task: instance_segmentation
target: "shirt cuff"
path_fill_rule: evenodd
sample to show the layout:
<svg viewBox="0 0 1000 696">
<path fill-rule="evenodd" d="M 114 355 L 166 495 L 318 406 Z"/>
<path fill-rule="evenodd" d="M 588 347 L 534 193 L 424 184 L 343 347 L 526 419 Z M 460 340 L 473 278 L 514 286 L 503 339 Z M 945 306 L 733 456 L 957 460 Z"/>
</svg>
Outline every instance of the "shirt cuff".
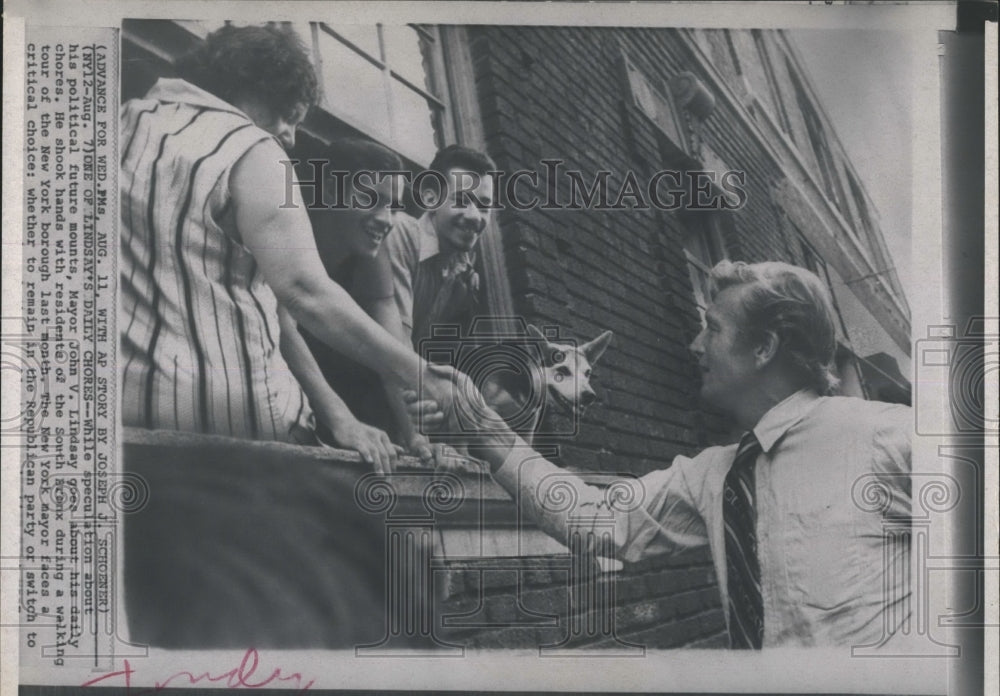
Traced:
<svg viewBox="0 0 1000 696">
<path fill-rule="evenodd" d="M 523 485 L 525 481 L 525 470 L 524 463 L 532 460 L 536 462 L 545 461 L 540 454 L 535 451 L 521 438 L 517 437 L 513 446 L 501 466 L 494 471 L 492 475 L 495 480 L 512 495 L 516 494 L 519 483 Z"/>
</svg>

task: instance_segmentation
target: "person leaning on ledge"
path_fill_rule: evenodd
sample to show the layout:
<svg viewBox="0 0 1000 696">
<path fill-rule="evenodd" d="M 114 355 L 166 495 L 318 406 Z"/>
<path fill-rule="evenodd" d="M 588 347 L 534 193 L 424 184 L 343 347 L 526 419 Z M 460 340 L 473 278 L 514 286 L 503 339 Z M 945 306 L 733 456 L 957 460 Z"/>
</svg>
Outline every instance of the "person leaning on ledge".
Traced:
<svg viewBox="0 0 1000 696">
<path fill-rule="evenodd" d="M 475 316 L 483 311 L 482 291 L 479 274 L 476 270 L 479 241 L 492 216 L 494 185 L 489 173 L 496 170 L 496 165 L 486 153 L 456 145 L 450 145 L 437 152 L 427 171 L 438 175 L 420 178 L 419 190 L 414 191 L 427 210 L 416 220 L 405 214 L 397 216 L 395 232 L 386 241 L 386 250 L 391 263 L 397 307 L 401 323 L 399 339 L 413 345 L 419 352 L 421 340 L 432 337 L 432 326 L 459 325 L 466 332 Z"/>
<path fill-rule="evenodd" d="M 473 453 L 489 463 L 495 479 L 514 496 L 544 531 L 566 544 L 571 516 L 574 532 L 614 515 L 613 548 L 594 548 L 595 552 L 633 561 L 708 545 L 714 562 L 732 648 L 879 644 L 908 618 L 909 579 L 892 569 L 908 568 L 908 547 L 896 545 L 885 559 L 884 521 L 910 518 L 910 408 L 829 394 L 836 385 L 833 368 L 836 343 L 832 305 L 822 281 L 808 271 L 778 262 L 752 264 L 723 262 L 712 270 L 713 291 L 704 329 L 691 345 L 702 374 L 702 401 L 727 413 L 746 432 L 739 444 L 709 448 L 693 457 L 677 456 L 670 467 L 621 483 L 631 487 L 636 504 L 625 509 L 607 501 L 605 492 L 542 459 L 480 403 L 463 409 L 464 414 L 480 412 L 483 433 Z M 545 506 L 545 478 L 552 475 L 576 488 L 578 502 L 572 509 L 557 511 Z M 871 482 L 889 495 L 886 508 L 874 514 L 854 502 L 855 486 Z M 419 401 L 413 392 L 407 394 L 411 412 L 429 423 L 445 419 L 433 402 Z M 589 534 L 592 546 L 602 536 Z"/>
<path fill-rule="evenodd" d="M 293 187 L 294 205 L 286 205 L 284 150 L 293 147 L 296 130 L 318 97 L 318 83 L 310 58 L 293 32 L 277 28 L 224 26 L 177 63 L 180 79 L 160 79 L 144 97 L 124 104 L 121 119 L 121 176 L 122 412 L 124 425 L 217 434 L 241 438 L 315 444 L 316 417 L 329 426 L 338 445 L 356 450 L 380 471 L 390 471 L 398 451 L 384 432 L 359 422 L 325 381 L 297 329 L 297 323 L 342 354 L 369 367 L 394 384 L 420 386 L 447 402 L 451 388 L 446 378 L 424 374 L 425 362 L 369 317 L 324 270 L 297 187 Z"/>
</svg>

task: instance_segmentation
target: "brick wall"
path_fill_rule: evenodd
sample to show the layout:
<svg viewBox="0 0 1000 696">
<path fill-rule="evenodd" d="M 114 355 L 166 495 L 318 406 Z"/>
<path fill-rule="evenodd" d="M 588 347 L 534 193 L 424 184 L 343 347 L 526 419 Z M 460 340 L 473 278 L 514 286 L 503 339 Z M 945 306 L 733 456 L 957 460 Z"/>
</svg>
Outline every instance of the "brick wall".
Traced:
<svg viewBox="0 0 1000 696">
<path fill-rule="evenodd" d="M 618 572 L 596 573 L 590 591 L 581 583 L 571 583 L 569 556 L 510 559 L 511 569 L 497 571 L 495 558 L 483 564 L 466 560 L 441 563 L 437 575 L 439 597 L 435 619 L 438 639 L 473 648 L 534 648 L 543 646 L 588 647 L 612 649 L 627 645 L 655 649 L 686 647 L 726 647 L 725 619 L 720 603 L 714 572 L 707 551 L 689 553 L 672 559 L 630 565 Z M 606 608 L 595 606 L 594 597 L 614 597 Z"/>
<path fill-rule="evenodd" d="M 516 310 L 532 322 L 558 325 L 576 338 L 587 339 L 608 328 L 616 337 L 597 368 L 600 403 L 590 409 L 578 435 L 561 445 L 564 465 L 643 473 L 668 465 L 674 456 L 728 438 L 726 423 L 698 408 L 695 364 L 687 348 L 700 326 L 682 246 L 685 235 L 704 221 L 678 213 L 653 210 L 513 210 L 508 206 L 499 216 Z M 480 27 L 471 30 L 474 65 L 488 149 L 502 170 L 530 169 L 543 174 L 542 158 L 559 158 L 591 182 L 600 169 L 611 170 L 609 190 L 617 193 L 627 172 L 634 171 L 641 182 L 660 169 L 678 169 L 677 162 L 665 159 L 656 127 L 631 103 L 621 71 L 622 51 L 648 77 L 665 81 L 680 72 L 698 70 L 693 57 L 675 30 L 623 30 L 598 28 Z M 747 205 L 735 214 L 726 241 L 730 258 L 751 260 L 778 259 L 801 262 L 801 248 L 782 228 L 770 189 L 780 174 L 726 102 L 718 98 L 716 110 L 699 126 L 699 136 L 730 168 L 747 170 Z M 569 200 L 568 181 L 562 176 L 556 188 L 557 200 Z M 533 190 L 524 179 L 517 195 L 524 201 Z M 536 194 L 545 195 L 543 175 Z M 719 69 L 734 70 L 729 61 Z"/>
</svg>

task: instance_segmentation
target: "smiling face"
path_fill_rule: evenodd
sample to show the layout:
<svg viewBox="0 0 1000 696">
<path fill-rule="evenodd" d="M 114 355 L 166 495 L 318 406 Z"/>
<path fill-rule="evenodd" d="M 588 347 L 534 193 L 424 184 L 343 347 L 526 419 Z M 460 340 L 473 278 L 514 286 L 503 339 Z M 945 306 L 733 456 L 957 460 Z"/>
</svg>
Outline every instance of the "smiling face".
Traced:
<svg viewBox="0 0 1000 696">
<path fill-rule="evenodd" d="M 345 233 L 351 252 L 359 256 L 372 257 L 376 256 L 385 237 L 392 231 L 395 215 L 392 205 L 398 191 L 396 179 L 386 179 L 374 187 L 376 194 L 373 207 L 369 210 L 349 210 L 344 212 L 345 219 Z"/>
<path fill-rule="evenodd" d="M 460 169 L 450 169 L 446 178 L 449 180 L 448 197 L 438 208 L 428 211 L 442 248 L 457 251 L 471 251 L 476 245 L 489 220 L 492 211 L 488 207 L 492 201 L 494 190 L 493 179 Z M 473 189 L 470 184 L 477 181 L 478 185 Z M 430 201 L 435 194 L 430 191 Z"/>
<path fill-rule="evenodd" d="M 741 295 L 744 289 L 738 286 L 732 286 L 720 291 L 706 311 L 705 319 L 706 324 L 689 348 L 697 356 L 702 380 L 700 395 L 704 403 L 727 412 L 732 412 L 740 399 L 756 381 L 759 374 L 754 345 L 745 332 Z"/>
<path fill-rule="evenodd" d="M 395 218 L 392 202 L 399 189 L 398 182 L 387 179 L 373 188 L 377 196 L 372 196 L 367 191 L 357 197 L 357 202 L 363 205 L 346 209 L 328 209 L 312 213 L 317 250 L 328 267 L 335 266 L 351 256 L 372 258 L 377 255 L 386 236 L 392 231 Z M 348 186 L 347 195 L 350 202 L 352 192 Z"/>
</svg>

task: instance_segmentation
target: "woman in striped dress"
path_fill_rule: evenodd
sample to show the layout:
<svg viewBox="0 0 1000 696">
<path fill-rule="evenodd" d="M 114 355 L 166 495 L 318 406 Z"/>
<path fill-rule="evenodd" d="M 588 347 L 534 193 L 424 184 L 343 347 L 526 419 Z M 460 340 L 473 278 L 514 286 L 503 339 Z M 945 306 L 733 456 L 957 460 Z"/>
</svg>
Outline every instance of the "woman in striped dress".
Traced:
<svg viewBox="0 0 1000 696">
<path fill-rule="evenodd" d="M 317 81 L 307 55 L 293 33 L 275 27 L 225 27 L 210 35 L 204 44 L 177 63 L 181 79 L 160 79 L 143 99 L 128 101 L 122 111 L 120 182 L 123 226 L 121 244 L 122 411 L 125 425 L 217 434 L 252 439 L 313 443 L 316 417 L 329 426 L 339 446 L 356 449 L 379 470 L 391 470 L 397 450 L 383 431 L 360 423 L 326 383 L 295 326 L 296 320 L 321 340 L 399 384 L 420 384 L 448 402 L 452 385 L 370 319 L 324 271 L 296 185 L 287 191 L 283 148 L 293 147 L 296 128 L 318 97 Z"/>
</svg>

